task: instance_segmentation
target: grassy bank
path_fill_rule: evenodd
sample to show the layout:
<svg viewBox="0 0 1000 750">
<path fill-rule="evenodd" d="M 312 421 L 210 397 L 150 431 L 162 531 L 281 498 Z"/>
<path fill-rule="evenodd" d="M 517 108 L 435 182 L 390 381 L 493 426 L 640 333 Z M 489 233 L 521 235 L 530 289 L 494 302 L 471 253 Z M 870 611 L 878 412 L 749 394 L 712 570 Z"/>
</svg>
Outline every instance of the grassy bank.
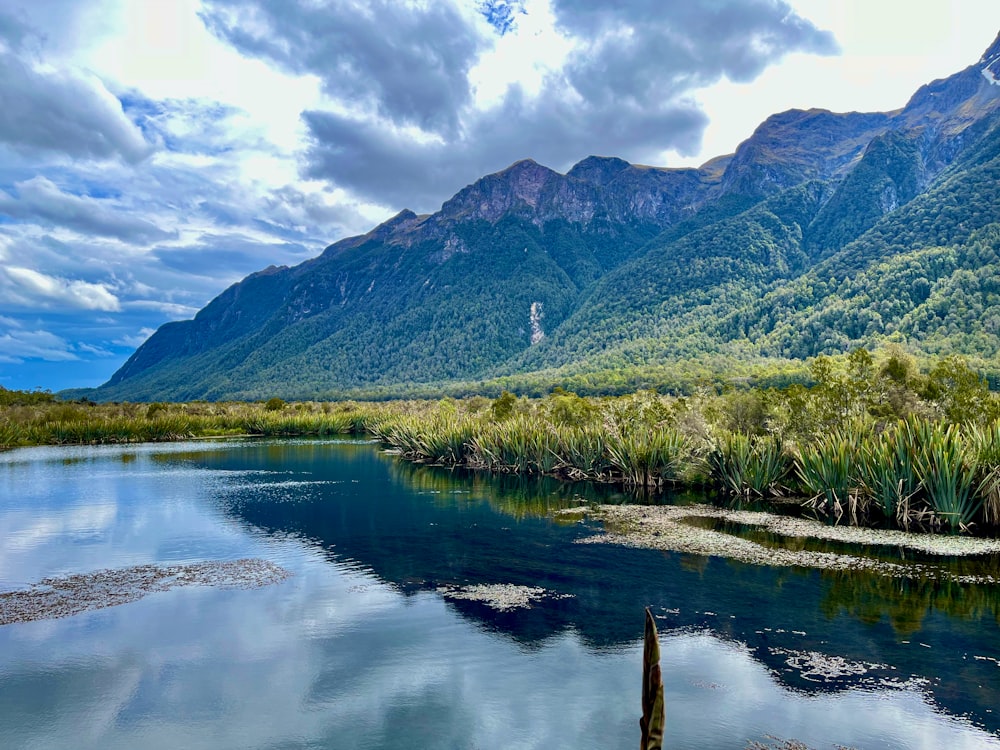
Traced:
<svg viewBox="0 0 1000 750">
<path fill-rule="evenodd" d="M 584 398 L 557 388 L 543 399 L 530 399 L 505 392 L 498 398 L 374 403 L 285 403 L 277 398 L 264 403 L 104 404 L 58 401 L 46 394 L 0 391 L 0 446 L 156 441 L 231 435 L 289 436 L 371 434 L 409 461 L 467 467 L 496 472 L 613 482 L 647 491 L 671 485 L 694 485 L 712 489 L 723 503 L 799 496 L 814 513 L 840 523 L 930 530 L 994 532 L 1000 523 L 1000 403 L 981 378 L 960 360 L 947 359 L 920 373 L 905 356 L 891 350 L 877 359 L 863 349 L 839 359 L 819 358 L 811 363 L 811 386 L 719 392 L 709 389 L 690 397 L 673 397 L 646 391 L 620 397 Z"/>
<path fill-rule="evenodd" d="M 6 448 L 35 445 L 85 444 L 171 441 L 195 438 L 243 435 L 266 436 L 320 436 L 367 432 L 368 421 L 381 416 L 384 410 L 378 407 L 361 408 L 353 404 L 251 404 L 238 402 L 171 404 L 96 404 L 89 402 L 53 402 L 22 403 L 0 406 L 0 447 Z"/>
</svg>

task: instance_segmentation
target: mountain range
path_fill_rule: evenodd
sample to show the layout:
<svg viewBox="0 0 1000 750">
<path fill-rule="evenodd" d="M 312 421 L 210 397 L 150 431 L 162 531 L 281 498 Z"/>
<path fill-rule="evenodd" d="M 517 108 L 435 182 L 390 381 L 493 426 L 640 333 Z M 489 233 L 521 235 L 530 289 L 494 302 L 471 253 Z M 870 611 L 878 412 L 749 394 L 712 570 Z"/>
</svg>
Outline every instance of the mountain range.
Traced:
<svg viewBox="0 0 1000 750">
<path fill-rule="evenodd" d="M 190 320 L 165 324 L 151 336 L 105 384 L 87 394 L 101 400 L 316 398 L 542 390 L 561 384 L 591 391 L 680 384 L 692 368 L 737 374 L 753 363 L 783 363 L 892 342 L 921 355 L 962 354 L 989 370 L 1000 352 L 1000 36 L 974 65 L 924 86 L 899 111 L 871 113 L 792 110 L 769 117 L 732 153 L 696 168 L 670 169 L 635 165 L 614 157 L 588 156 L 563 175 L 527 158 L 463 188 L 432 215 L 403 211 L 366 234 L 338 241 L 317 257 L 293 267 L 267 267 L 227 289 Z"/>
</svg>

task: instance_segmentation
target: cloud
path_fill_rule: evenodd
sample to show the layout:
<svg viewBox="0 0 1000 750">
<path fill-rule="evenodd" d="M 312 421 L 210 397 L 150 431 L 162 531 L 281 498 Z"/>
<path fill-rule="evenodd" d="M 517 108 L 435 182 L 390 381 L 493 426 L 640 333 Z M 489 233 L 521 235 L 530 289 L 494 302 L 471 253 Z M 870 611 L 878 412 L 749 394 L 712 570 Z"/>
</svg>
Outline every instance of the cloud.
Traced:
<svg viewBox="0 0 1000 750">
<path fill-rule="evenodd" d="M 371 201 L 391 206 L 402 205 L 418 211 L 436 210 L 444 200 L 479 177 L 498 170 L 523 157 L 532 157 L 548 166 L 564 169 L 588 153 L 610 153 L 641 162 L 651 141 L 660 142 L 667 131 L 676 148 L 694 150 L 707 119 L 693 103 L 678 103 L 631 113 L 631 118 L 621 116 L 628 106 L 619 111 L 576 105 L 559 98 L 526 100 L 517 89 L 506 97 L 501 107 L 474 118 L 476 137 L 448 143 L 415 143 L 394 128 L 328 112 L 311 111 L 303 114 L 312 137 L 306 156 L 305 175 L 317 179 L 328 179 Z"/>
<path fill-rule="evenodd" d="M 154 249 L 152 255 L 165 267 L 177 270 L 192 270 L 197 269 L 197 273 L 216 279 L 228 279 L 235 280 L 271 264 L 292 259 L 304 260 L 315 255 L 314 249 L 292 243 L 280 243 L 262 242 L 241 234 L 226 235 L 216 234 L 204 234 L 198 243 L 184 246 L 162 246 Z"/>
<path fill-rule="evenodd" d="M 27 358 L 51 361 L 70 361 L 79 359 L 65 340 L 50 332 L 42 330 L 35 330 L 31 331 L 14 328 L 4 331 L 0 331 L 0 363 L 13 364 L 20 364 Z"/>
<path fill-rule="evenodd" d="M 25 267 L 8 266 L 1 269 L 0 287 L 6 277 L 7 291 L 15 302 L 19 301 L 23 304 L 47 306 L 54 304 L 77 309 L 87 310 L 120 311 L 119 299 L 103 284 L 54 277 Z"/>
<path fill-rule="evenodd" d="M 33 67 L 9 52 L 0 55 L 0 140 L 20 150 L 56 152 L 79 158 L 102 159 L 118 157 L 128 162 L 137 162 L 149 155 L 150 149 L 141 132 L 125 115 L 118 99 L 95 77 L 65 70 L 51 70 Z"/>
<path fill-rule="evenodd" d="M 260 129 L 249 123 L 246 112 L 236 107 L 214 101 L 190 98 L 184 99 L 174 98 L 155 100 L 146 97 L 137 91 L 129 91 L 121 96 L 121 104 L 126 115 L 135 122 L 147 140 L 170 152 L 194 156 L 220 156 L 238 148 L 241 152 L 261 151 L 274 153 L 277 149 L 265 140 Z"/>
<path fill-rule="evenodd" d="M 148 243 L 176 237 L 176 233 L 162 230 L 150 221 L 118 212 L 108 206 L 109 201 L 62 192 L 52 181 L 41 175 L 26 181 L 16 183 L 17 198 L 0 191 L 0 211 L 16 218 L 33 220 L 64 227 L 83 233 L 115 238 L 131 243 Z"/>
<path fill-rule="evenodd" d="M 693 98 L 693 93 L 725 77 L 735 81 L 749 81 L 790 51 L 830 54 L 837 50 L 833 37 L 794 13 L 784 0 L 730 0 L 714 3 L 663 3 L 658 0 L 633 0 L 621 3 L 551 1 L 554 22 L 570 51 L 543 75 L 538 92 L 509 81 L 499 100 L 484 108 L 474 103 L 468 73 L 494 48 L 501 34 L 514 35 L 522 6 L 493 2 L 479 4 L 481 15 L 464 13 L 449 2 L 416 5 L 379 3 L 368 10 L 347 1 L 323 7 L 304 2 L 214 0 L 204 16 L 211 29 L 243 53 L 276 62 L 294 73 L 318 75 L 337 106 L 303 112 L 310 138 L 303 169 L 308 177 L 323 179 L 381 205 L 431 211 L 464 184 L 527 156 L 561 170 L 589 154 L 614 154 L 637 162 L 658 163 L 667 152 L 696 153 L 708 120 Z"/>
<path fill-rule="evenodd" d="M 133 349 L 137 348 L 147 340 L 156 331 L 152 328 L 148 327 L 142 327 L 137 333 L 125 335 L 114 341 L 113 343 L 120 346 L 124 346 Z"/>
<path fill-rule="evenodd" d="M 89 43 L 104 30 L 112 8 L 101 0 L 83 4 L 69 0 L 48 0 L 44 3 L 11 1 L 0 8 L 0 122 L 0 142 L 28 154 L 60 154 L 83 159 L 119 159 L 136 164 L 152 152 L 140 130 L 125 114 L 118 99 L 97 76 L 62 58 L 69 50 Z"/>
<path fill-rule="evenodd" d="M 213 0 L 207 3 L 202 15 L 208 29 L 244 53 L 266 59 L 295 74 L 317 74 L 327 95 L 388 118 L 434 132 L 456 133 L 460 124 L 458 113 L 472 98 L 468 75 L 481 50 L 491 42 L 474 19 L 479 16 L 464 12 L 456 5 L 447 1 L 413 4 L 389 0 L 336 0 L 322 4 L 300 0 L 258 0 L 250 4 L 240 0 Z"/>
<path fill-rule="evenodd" d="M 724 77 L 739 82 L 752 81 L 769 65 L 793 50 L 833 55 L 838 49 L 832 34 L 818 30 L 811 23 L 796 15 L 784 0 L 727 0 L 711 3 L 664 3 L 659 0 L 637 0 L 613 5 L 593 0 L 554 0 L 556 23 L 575 38 L 588 40 L 585 46 L 577 50 L 567 65 L 566 79 L 587 102 L 650 102 L 657 97 L 671 99 L 710 84 Z"/>
</svg>

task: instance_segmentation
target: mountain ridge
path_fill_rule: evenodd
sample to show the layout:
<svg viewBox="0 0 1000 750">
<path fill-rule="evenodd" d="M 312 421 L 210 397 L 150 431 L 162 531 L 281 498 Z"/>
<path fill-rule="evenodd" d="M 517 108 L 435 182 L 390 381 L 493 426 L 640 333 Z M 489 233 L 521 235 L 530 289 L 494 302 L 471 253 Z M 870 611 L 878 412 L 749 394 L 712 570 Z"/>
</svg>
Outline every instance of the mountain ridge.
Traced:
<svg viewBox="0 0 1000 750">
<path fill-rule="evenodd" d="M 900 309 L 859 336 L 852 322 L 841 336 L 801 329 L 802 346 L 764 304 L 787 305 L 785 324 L 811 325 L 803 307 L 821 305 L 834 329 L 843 310 L 864 306 L 846 288 L 828 283 L 842 269 L 875 285 L 871 262 L 892 264 L 920 248 L 951 247 L 962 259 L 952 272 L 969 271 L 968 251 L 1000 217 L 988 182 L 995 174 L 1000 99 L 1000 34 L 977 64 L 921 87 L 898 111 L 872 113 L 789 110 L 768 117 L 736 151 L 691 169 L 635 165 L 613 156 L 588 156 L 562 174 L 526 158 L 464 187 L 432 214 L 417 215 L 407 208 L 363 235 L 342 239 L 298 266 L 265 268 L 222 292 L 190 321 L 167 323 L 154 333 L 94 395 L 108 399 L 320 397 L 372 388 L 404 391 L 415 384 L 478 382 L 535 372 L 615 371 L 705 355 L 804 357 L 901 338 L 900 322 L 933 296 Z M 923 333 L 910 325 L 906 343 L 920 352 Z M 842 299 L 795 292 L 808 283 Z M 931 280 L 927 284 L 969 289 L 941 276 Z M 955 341 L 969 325 L 955 323 Z M 928 211 L 947 232 L 927 222 Z M 851 308 L 833 302 L 854 298 Z M 982 341 L 969 354 L 984 354 Z"/>
</svg>

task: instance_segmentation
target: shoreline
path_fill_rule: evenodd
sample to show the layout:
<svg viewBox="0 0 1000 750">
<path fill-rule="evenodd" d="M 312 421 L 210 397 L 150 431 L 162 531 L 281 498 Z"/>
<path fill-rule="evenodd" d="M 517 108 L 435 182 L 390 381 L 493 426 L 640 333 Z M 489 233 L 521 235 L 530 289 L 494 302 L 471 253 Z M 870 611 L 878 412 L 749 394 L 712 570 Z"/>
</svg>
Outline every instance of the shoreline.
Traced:
<svg viewBox="0 0 1000 750">
<path fill-rule="evenodd" d="M 888 577 L 950 580 L 961 583 L 982 584 L 1000 584 L 1000 575 L 974 575 L 954 573 L 931 560 L 906 560 L 904 552 L 943 557 L 968 557 L 1000 554 L 1000 539 L 876 529 L 851 526 L 829 526 L 819 521 L 780 515 L 764 511 L 733 510 L 700 504 L 683 506 L 601 505 L 556 511 L 555 517 L 581 516 L 604 523 L 604 532 L 580 539 L 578 543 L 602 543 L 729 559 L 749 564 L 827 570 L 868 570 Z M 898 548 L 901 553 L 899 562 L 876 558 L 863 553 L 837 552 L 770 546 L 726 532 L 690 524 L 691 519 L 710 519 L 741 524 L 788 539 L 799 539 L 858 545 L 874 545 Z"/>
</svg>

